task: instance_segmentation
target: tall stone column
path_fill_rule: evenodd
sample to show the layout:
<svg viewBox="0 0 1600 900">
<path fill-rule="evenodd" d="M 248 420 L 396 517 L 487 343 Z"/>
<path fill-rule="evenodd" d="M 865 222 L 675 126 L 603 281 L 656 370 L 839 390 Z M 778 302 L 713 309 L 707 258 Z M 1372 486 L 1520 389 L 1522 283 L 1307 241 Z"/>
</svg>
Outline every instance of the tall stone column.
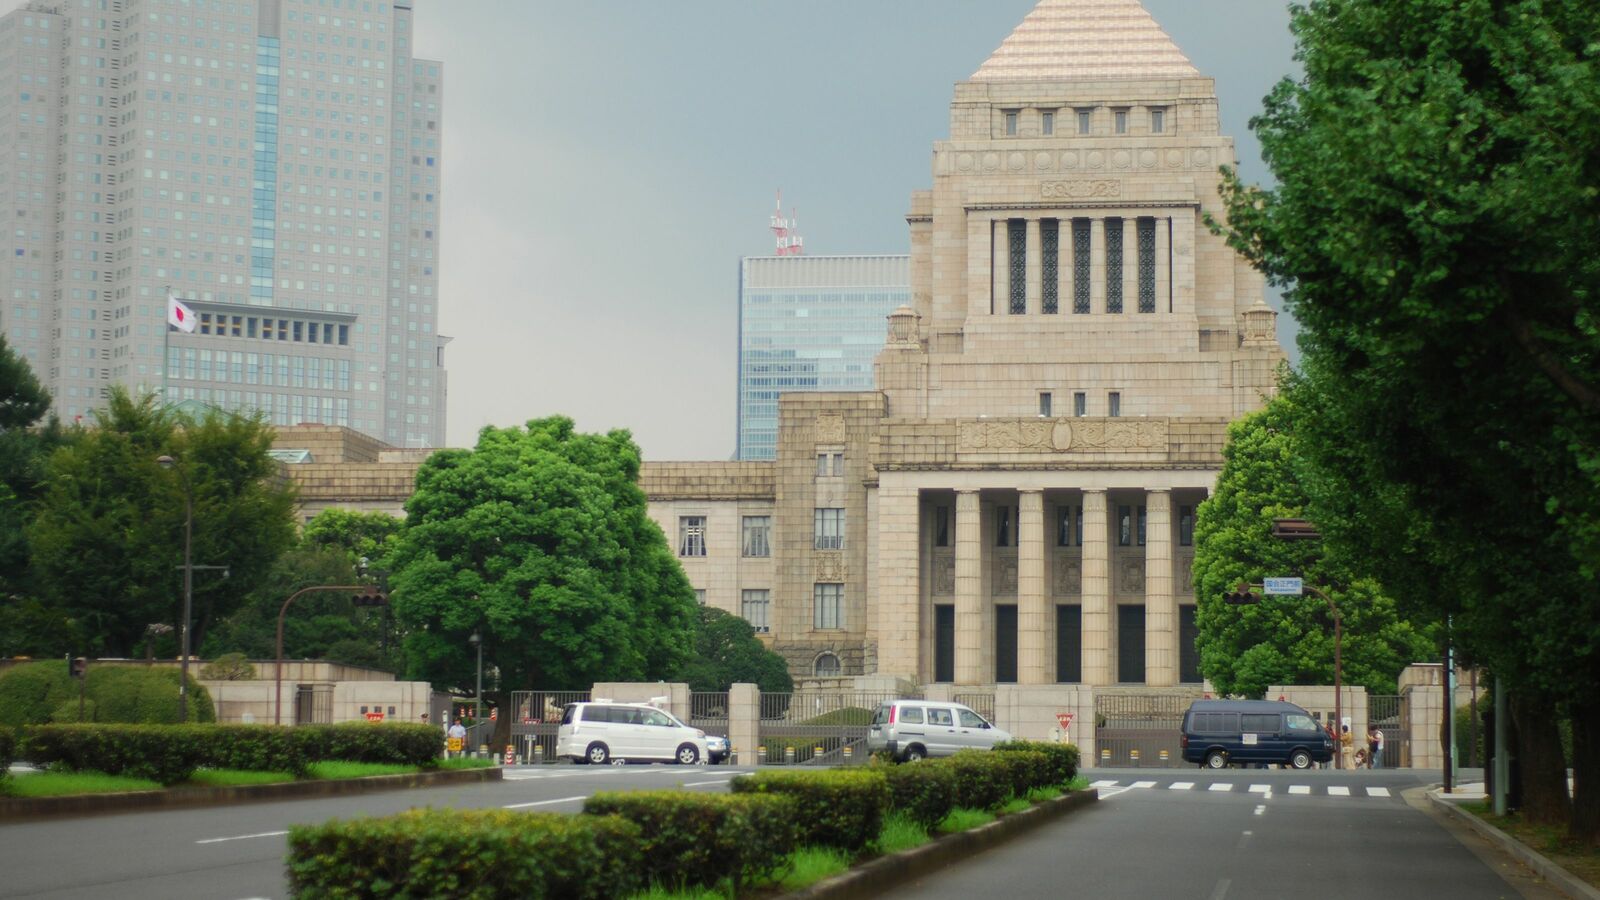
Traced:
<svg viewBox="0 0 1600 900">
<path fill-rule="evenodd" d="M 1090 220 L 1091 227 L 1090 236 L 1090 310 L 1092 314 L 1104 313 L 1106 309 L 1106 292 L 1105 288 L 1106 264 L 1105 218 L 1098 217 Z"/>
<path fill-rule="evenodd" d="M 1168 304 L 1171 296 L 1172 274 L 1170 266 L 1171 254 L 1171 241 L 1169 232 L 1172 220 L 1167 217 L 1158 217 L 1155 221 L 1155 237 L 1156 277 L 1155 284 L 1157 313 L 1166 313 L 1174 311 Z"/>
<path fill-rule="evenodd" d="M 988 680 L 983 677 L 984 628 L 981 551 L 980 493 L 976 490 L 958 490 L 956 508 L 955 633 L 955 679 L 957 684 L 978 684 Z"/>
<path fill-rule="evenodd" d="M 1042 490 L 1020 490 L 1019 499 L 1017 610 L 1018 628 L 1018 681 L 1025 684 L 1044 684 L 1050 681 L 1046 651 L 1046 575 L 1045 512 Z"/>
<path fill-rule="evenodd" d="M 1105 489 L 1084 489 L 1083 494 L 1083 551 L 1081 584 L 1082 622 L 1082 677 L 1085 684 L 1100 686 L 1114 683 L 1112 676 L 1110 646 L 1110 551 L 1107 526 L 1107 497 Z"/>
<path fill-rule="evenodd" d="M 1008 220 L 1001 218 L 991 221 L 992 246 L 993 288 L 992 308 L 988 312 L 996 315 L 1004 315 L 1009 313 L 1010 293 L 1010 245 Z"/>
<path fill-rule="evenodd" d="M 967 307 L 969 316 L 980 316 L 989 315 L 994 301 L 992 294 L 992 279 L 996 262 L 994 255 L 995 251 L 991 243 L 992 220 L 975 214 L 968 214 L 967 219 Z"/>
<path fill-rule="evenodd" d="M 1136 314 L 1138 310 L 1138 255 L 1137 218 L 1130 214 L 1122 218 L 1123 238 L 1122 282 L 1123 308 L 1126 314 Z"/>
<path fill-rule="evenodd" d="M 1177 684 L 1177 612 L 1173 590 L 1172 531 L 1171 494 L 1169 490 L 1151 490 L 1146 494 L 1147 516 L 1145 559 L 1146 644 L 1146 684 L 1153 686 L 1171 686 Z"/>
<path fill-rule="evenodd" d="M 1025 269 L 1026 274 L 1025 295 L 1025 308 L 1029 315 L 1039 314 L 1042 310 L 1042 242 L 1039 218 L 1030 218 L 1026 220 L 1025 243 L 1026 252 Z"/>
<path fill-rule="evenodd" d="M 921 562 L 920 556 L 919 491 L 914 485 L 880 485 L 877 501 L 877 583 L 875 627 L 878 639 L 877 673 L 921 681 L 925 672 L 920 660 L 922 599 L 920 586 Z"/>
</svg>

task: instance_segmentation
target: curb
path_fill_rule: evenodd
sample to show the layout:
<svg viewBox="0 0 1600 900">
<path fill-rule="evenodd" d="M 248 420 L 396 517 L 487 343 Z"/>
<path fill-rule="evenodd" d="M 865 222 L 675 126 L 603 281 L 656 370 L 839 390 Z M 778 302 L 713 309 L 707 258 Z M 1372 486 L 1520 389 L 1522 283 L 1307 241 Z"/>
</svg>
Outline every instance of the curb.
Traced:
<svg viewBox="0 0 1600 900">
<path fill-rule="evenodd" d="M 1528 867 L 1552 886 L 1576 900 L 1600 900 L 1600 891 L 1568 872 L 1557 864 L 1516 839 L 1473 814 L 1460 809 L 1455 801 L 1445 800 L 1431 791 L 1427 796 L 1435 809 L 1450 817 L 1464 822 L 1492 843 Z"/>
<path fill-rule="evenodd" d="M 350 779 L 286 782 L 271 784 L 213 788 L 176 788 L 166 790 L 35 798 L 0 798 L 0 822 L 13 822 L 45 818 L 94 815 L 157 809 L 191 808 L 356 794 L 501 780 L 504 772 L 500 767 L 374 776 Z"/>
<path fill-rule="evenodd" d="M 848 900 L 876 897 L 894 887 L 905 886 L 912 877 L 920 877 L 973 856 L 1022 834 L 1032 831 L 1098 800 L 1098 790 L 1091 788 L 1068 794 L 1060 798 L 1002 818 L 974 829 L 940 837 L 922 846 L 873 860 L 801 890 L 781 895 L 792 900 Z"/>
</svg>

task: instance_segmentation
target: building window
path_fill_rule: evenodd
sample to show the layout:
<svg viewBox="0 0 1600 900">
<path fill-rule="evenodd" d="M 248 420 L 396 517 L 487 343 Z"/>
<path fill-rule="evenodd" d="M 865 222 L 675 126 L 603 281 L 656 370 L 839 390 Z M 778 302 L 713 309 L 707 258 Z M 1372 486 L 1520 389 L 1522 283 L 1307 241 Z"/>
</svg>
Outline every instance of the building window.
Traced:
<svg viewBox="0 0 1600 900">
<path fill-rule="evenodd" d="M 1193 546 L 1194 506 L 1179 506 L 1179 528 L 1178 541 L 1180 546 Z"/>
<path fill-rule="evenodd" d="M 1057 510 L 1058 516 L 1058 525 L 1057 546 L 1064 547 L 1077 545 L 1081 546 L 1082 541 L 1081 530 L 1081 506 L 1058 506 Z M 1076 544 L 1074 544 L 1074 523 L 1077 524 Z"/>
<path fill-rule="evenodd" d="M 1048 417 L 1052 415 L 1052 394 L 1049 392 L 1040 392 L 1038 396 L 1038 414 L 1042 417 Z"/>
<path fill-rule="evenodd" d="M 1053 135 L 1054 131 L 1054 113 L 1050 111 L 1046 111 L 1041 113 L 1041 126 L 1042 134 L 1048 136 Z"/>
<path fill-rule="evenodd" d="M 1118 546 L 1131 546 L 1133 525 L 1132 514 L 1132 505 L 1119 505 L 1118 510 Z"/>
<path fill-rule="evenodd" d="M 1120 392 L 1108 392 L 1108 416 L 1113 417 L 1119 417 L 1121 412 L 1120 399 Z"/>
<path fill-rule="evenodd" d="M 1119 218 L 1104 218 L 1105 243 L 1106 312 L 1117 314 L 1122 313 L 1123 297 L 1122 285 L 1123 279 L 1123 219 Z"/>
<path fill-rule="evenodd" d="M 1137 524 L 1136 537 L 1138 546 L 1146 546 L 1147 524 L 1147 508 L 1143 505 L 1137 506 L 1136 517 Z"/>
<path fill-rule="evenodd" d="M 1008 292 L 1009 296 L 1009 312 L 1014 315 L 1024 314 L 1026 310 L 1026 221 L 1018 219 L 1008 220 L 1009 274 Z"/>
<path fill-rule="evenodd" d="M 821 550 L 836 550 L 844 548 L 844 518 L 845 510 L 841 508 L 815 508 L 814 513 L 814 548 Z"/>
<path fill-rule="evenodd" d="M 1151 132 L 1157 134 L 1165 132 L 1164 125 L 1165 109 L 1157 107 L 1150 110 L 1151 124 Z"/>
<path fill-rule="evenodd" d="M 1052 315 L 1058 313 L 1059 264 L 1059 219 L 1043 219 L 1040 224 L 1041 234 L 1041 289 L 1042 313 Z"/>
<path fill-rule="evenodd" d="M 1156 230 L 1155 218 L 1141 217 L 1136 222 L 1137 245 L 1138 311 L 1142 313 L 1155 313 L 1156 295 L 1156 260 L 1155 256 Z"/>
<path fill-rule="evenodd" d="M 1080 417 L 1086 416 L 1086 392 L 1074 392 L 1073 399 L 1073 416 Z"/>
<path fill-rule="evenodd" d="M 1114 111 L 1114 132 L 1117 134 L 1127 134 L 1127 128 L 1128 110 L 1124 109 L 1119 109 Z"/>
<path fill-rule="evenodd" d="M 753 628 L 756 633 L 769 633 L 770 590 L 766 589 L 744 589 L 742 593 L 742 600 L 741 609 L 742 615 Z"/>
<path fill-rule="evenodd" d="M 1081 108 L 1076 110 L 1078 130 L 1078 135 L 1089 135 L 1091 132 L 1092 116 L 1093 108 Z"/>
<path fill-rule="evenodd" d="M 816 476 L 821 477 L 835 477 L 844 475 L 844 452 L 820 453 L 816 454 Z"/>
<path fill-rule="evenodd" d="M 843 585 L 836 583 L 816 583 L 814 587 L 814 629 L 841 629 L 841 614 Z"/>
<path fill-rule="evenodd" d="M 770 516 L 744 516 L 742 527 L 742 555 L 746 557 L 767 557 L 771 556 L 769 535 L 771 520 Z"/>
<path fill-rule="evenodd" d="M 935 506 L 934 511 L 934 545 L 938 547 L 950 547 L 950 508 L 946 506 Z"/>
<path fill-rule="evenodd" d="M 704 516 L 679 516 L 679 556 L 684 557 L 704 557 L 706 553 L 705 532 L 706 520 Z"/>
<path fill-rule="evenodd" d="M 1004 114 L 1005 134 L 1008 136 L 1015 136 L 1017 132 L 1018 112 L 1014 110 L 1007 110 Z"/>
<path fill-rule="evenodd" d="M 1090 219 L 1072 219 L 1074 287 L 1073 313 L 1078 314 L 1088 314 L 1091 310 L 1091 228 Z"/>
<path fill-rule="evenodd" d="M 817 657 L 814 664 L 814 677 L 839 677 L 842 671 L 840 660 L 835 654 L 825 652 Z"/>
<path fill-rule="evenodd" d="M 996 511 L 996 547 L 1010 547 L 1015 545 L 1015 537 L 1018 517 L 1021 509 L 1007 506 L 997 506 Z"/>
<path fill-rule="evenodd" d="M 706 589 L 694 589 L 695 600 L 698 605 L 704 606 L 706 603 Z"/>
</svg>

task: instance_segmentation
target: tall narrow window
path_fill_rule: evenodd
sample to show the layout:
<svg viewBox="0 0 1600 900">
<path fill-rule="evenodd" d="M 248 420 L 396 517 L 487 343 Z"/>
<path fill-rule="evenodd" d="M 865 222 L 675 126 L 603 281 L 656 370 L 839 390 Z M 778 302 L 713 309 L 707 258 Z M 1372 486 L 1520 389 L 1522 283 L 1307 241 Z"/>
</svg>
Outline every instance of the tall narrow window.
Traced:
<svg viewBox="0 0 1600 900">
<path fill-rule="evenodd" d="M 1053 135 L 1054 131 L 1054 112 L 1050 111 L 1046 111 L 1041 113 L 1041 126 L 1042 134 L 1048 136 Z"/>
<path fill-rule="evenodd" d="M 694 589 L 694 594 L 697 605 L 704 606 L 706 603 L 706 589 Z"/>
<path fill-rule="evenodd" d="M 936 604 L 934 608 L 934 629 L 935 633 L 934 656 L 934 682 L 939 683 L 950 683 L 954 681 L 955 629 L 955 607 L 950 604 Z"/>
<path fill-rule="evenodd" d="M 679 555 L 683 557 L 702 557 L 706 555 L 705 531 L 706 521 L 705 516 L 679 516 Z"/>
<path fill-rule="evenodd" d="M 1007 506 L 997 506 L 996 511 L 996 547 L 1014 547 L 1015 517 L 1020 510 Z"/>
<path fill-rule="evenodd" d="M 1004 113 L 1005 134 L 1008 136 L 1015 136 L 1017 132 L 1018 111 L 1009 110 Z"/>
<path fill-rule="evenodd" d="M 769 633 L 770 589 L 744 589 L 742 593 L 741 614 L 757 633 Z"/>
<path fill-rule="evenodd" d="M 1018 679 L 1018 610 L 1015 604 L 995 605 L 995 621 L 994 625 L 995 637 L 995 680 L 999 683 L 1015 683 Z"/>
<path fill-rule="evenodd" d="M 946 506 L 936 506 L 934 510 L 934 545 L 938 547 L 950 547 L 950 508 Z"/>
<path fill-rule="evenodd" d="M 1060 683 L 1075 683 L 1081 681 L 1081 604 L 1062 604 L 1056 606 L 1056 681 Z"/>
<path fill-rule="evenodd" d="M 1180 546 L 1193 546 L 1194 506 L 1179 506 L 1178 541 Z"/>
<path fill-rule="evenodd" d="M 1132 505 L 1118 505 L 1118 546 L 1131 546 L 1133 526 Z"/>
<path fill-rule="evenodd" d="M 841 627 L 841 614 L 843 585 L 836 583 L 816 583 L 814 587 L 814 629 L 837 629 Z"/>
<path fill-rule="evenodd" d="M 1083 506 L 1074 506 L 1074 538 L 1075 546 L 1082 546 L 1084 542 Z"/>
<path fill-rule="evenodd" d="M 1073 258 L 1074 276 L 1074 292 L 1073 313 L 1078 314 L 1088 314 L 1091 310 L 1091 279 L 1092 275 L 1091 260 L 1091 224 L 1089 219 L 1079 218 L 1072 220 Z"/>
<path fill-rule="evenodd" d="M 1154 313 L 1156 304 L 1156 223 L 1154 218 L 1142 217 L 1136 221 L 1137 243 L 1138 311 L 1142 313 Z"/>
<path fill-rule="evenodd" d="M 1146 636 L 1145 629 L 1145 606 L 1130 604 L 1117 606 L 1117 657 L 1118 681 L 1122 683 L 1145 683 Z"/>
<path fill-rule="evenodd" d="M 1073 506 L 1058 506 L 1057 511 L 1058 524 L 1057 535 L 1057 546 L 1062 547 L 1072 546 L 1073 524 Z"/>
<path fill-rule="evenodd" d="M 1092 108 L 1081 108 L 1076 111 L 1078 131 L 1078 135 L 1089 135 L 1091 132 L 1092 118 Z"/>
<path fill-rule="evenodd" d="M 814 549 L 827 550 L 843 549 L 844 508 L 816 508 L 814 519 Z"/>
<path fill-rule="evenodd" d="M 1128 109 L 1119 109 L 1114 111 L 1114 132 L 1117 134 L 1127 134 Z"/>
<path fill-rule="evenodd" d="M 1146 546 L 1147 518 L 1147 507 L 1140 504 L 1137 508 L 1136 517 L 1137 524 L 1136 537 L 1138 546 Z"/>
<path fill-rule="evenodd" d="M 1164 133 L 1165 129 L 1165 108 L 1156 107 L 1150 109 L 1151 125 L 1151 132 L 1155 134 Z"/>
<path fill-rule="evenodd" d="M 1059 275 L 1059 219 L 1043 219 L 1040 224 L 1041 240 L 1041 285 L 1042 313 L 1051 315 L 1058 313 Z"/>
<path fill-rule="evenodd" d="M 1076 417 L 1082 417 L 1086 415 L 1086 392 L 1075 392 L 1073 396 L 1073 415 Z"/>
<path fill-rule="evenodd" d="M 1052 394 L 1049 392 L 1039 392 L 1039 416 L 1047 417 L 1052 415 Z"/>
<path fill-rule="evenodd" d="M 742 526 L 742 555 L 746 557 L 770 557 L 770 516 L 744 516 Z"/>
<path fill-rule="evenodd" d="M 1024 314 L 1026 310 L 1026 221 L 1018 219 L 1008 220 L 1009 274 L 1009 312 L 1014 315 Z"/>
<path fill-rule="evenodd" d="M 1105 243 L 1106 313 L 1120 314 L 1123 310 L 1123 218 L 1104 218 Z"/>
<path fill-rule="evenodd" d="M 1120 396 L 1120 392 L 1108 392 L 1108 416 L 1113 417 L 1119 417 L 1121 412 Z"/>
<path fill-rule="evenodd" d="M 1192 604 L 1180 604 L 1179 609 L 1179 683 L 1200 683 L 1202 679 L 1199 670 L 1199 656 L 1196 644 L 1198 635 L 1196 616 L 1196 606 Z"/>
</svg>

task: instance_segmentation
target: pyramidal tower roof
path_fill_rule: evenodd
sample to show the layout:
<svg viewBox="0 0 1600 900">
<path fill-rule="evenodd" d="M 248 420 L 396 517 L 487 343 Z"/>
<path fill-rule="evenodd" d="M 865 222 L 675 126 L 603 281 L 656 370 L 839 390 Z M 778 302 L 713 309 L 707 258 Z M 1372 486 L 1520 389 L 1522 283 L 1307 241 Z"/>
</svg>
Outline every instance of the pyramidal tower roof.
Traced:
<svg viewBox="0 0 1600 900">
<path fill-rule="evenodd" d="M 1138 0 L 1041 0 L 969 80 L 976 82 L 1024 81 L 1033 82 L 1133 79 L 1197 78 L 1201 74 Z"/>
</svg>

